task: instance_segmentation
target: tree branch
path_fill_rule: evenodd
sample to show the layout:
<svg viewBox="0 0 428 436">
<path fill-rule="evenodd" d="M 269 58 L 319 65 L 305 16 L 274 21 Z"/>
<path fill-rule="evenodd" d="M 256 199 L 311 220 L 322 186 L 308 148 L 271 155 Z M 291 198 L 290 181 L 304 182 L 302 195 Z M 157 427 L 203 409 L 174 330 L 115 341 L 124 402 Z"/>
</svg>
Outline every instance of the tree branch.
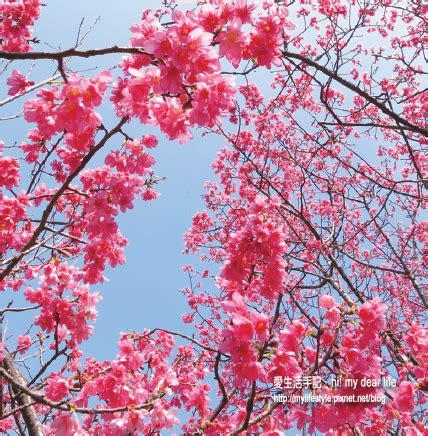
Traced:
<svg viewBox="0 0 428 436">
<path fill-rule="evenodd" d="M 11 357 L 6 354 L 2 362 L 3 367 L 0 367 L 0 371 L 5 378 L 10 382 L 16 401 L 20 407 L 22 407 L 21 413 L 27 428 L 28 434 L 32 436 L 43 436 L 45 435 L 42 424 L 39 419 L 33 405 L 32 396 L 29 394 L 28 389 L 21 389 L 21 387 L 25 387 L 26 381 L 20 372 L 15 366 Z"/>
<path fill-rule="evenodd" d="M 78 50 L 74 48 L 56 52 L 39 52 L 35 51 L 31 52 L 14 52 L 0 51 L 0 59 L 15 60 L 55 60 L 59 61 L 65 58 L 74 57 L 88 58 L 97 56 L 101 56 L 111 54 L 143 54 L 153 58 L 153 56 L 140 48 L 132 47 L 120 47 L 115 45 L 111 47 L 98 49 Z"/>
<path fill-rule="evenodd" d="M 363 97 L 367 101 L 375 106 L 388 116 L 396 121 L 397 123 L 407 127 L 414 132 L 418 133 L 428 138 L 428 130 L 411 123 L 385 106 L 375 98 L 360 88 L 324 66 L 302 55 L 283 50 L 283 57 L 288 58 L 297 59 L 310 66 L 320 71 L 330 78 L 334 80 L 352 91 Z"/>
</svg>

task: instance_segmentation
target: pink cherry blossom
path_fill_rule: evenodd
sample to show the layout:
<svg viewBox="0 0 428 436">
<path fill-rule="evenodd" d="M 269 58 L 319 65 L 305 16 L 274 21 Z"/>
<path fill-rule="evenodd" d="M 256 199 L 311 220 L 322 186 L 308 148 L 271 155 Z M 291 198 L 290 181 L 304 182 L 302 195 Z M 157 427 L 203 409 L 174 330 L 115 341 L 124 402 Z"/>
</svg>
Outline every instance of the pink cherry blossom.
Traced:
<svg viewBox="0 0 428 436">
<path fill-rule="evenodd" d="M 47 382 L 45 390 L 46 394 L 48 398 L 54 401 L 58 401 L 64 398 L 68 394 L 69 390 L 69 384 L 68 380 L 64 378 L 58 373 L 52 373 Z"/>
<path fill-rule="evenodd" d="M 8 93 L 10 95 L 15 95 L 24 93 L 28 87 L 34 85 L 34 82 L 30 81 L 28 81 L 24 75 L 17 70 L 13 70 L 12 75 L 8 78 L 7 83 L 10 87 Z"/>
<path fill-rule="evenodd" d="M 22 335 L 18 336 L 18 349 L 20 354 L 25 354 L 28 348 L 31 346 L 32 342 L 30 336 L 26 335 Z"/>
</svg>

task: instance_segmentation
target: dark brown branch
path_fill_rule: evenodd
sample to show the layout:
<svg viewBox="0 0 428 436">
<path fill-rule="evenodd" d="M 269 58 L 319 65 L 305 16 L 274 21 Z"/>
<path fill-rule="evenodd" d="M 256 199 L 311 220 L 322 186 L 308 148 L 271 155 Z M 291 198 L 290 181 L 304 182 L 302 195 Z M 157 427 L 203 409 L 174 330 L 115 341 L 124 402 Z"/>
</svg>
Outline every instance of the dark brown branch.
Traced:
<svg viewBox="0 0 428 436">
<path fill-rule="evenodd" d="M 79 50 L 74 48 L 62 51 L 54 52 L 39 52 L 35 51 L 31 52 L 14 52 L 0 51 L 0 59 L 15 60 L 55 60 L 59 61 L 66 58 L 72 57 L 91 58 L 89 57 L 101 56 L 111 54 L 144 54 L 152 57 L 152 55 L 139 48 L 131 47 L 120 47 L 115 45 L 111 47 L 99 49 Z"/>
<path fill-rule="evenodd" d="M 35 310 L 41 307 L 40 305 L 35 305 L 37 306 L 31 306 L 23 308 L 17 308 L 7 307 L 0 310 L 0 315 L 5 314 L 3 313 L 10 312 L 17 313 L 24 312 L 28 311 Z"/>
<path fill-rule="evenodd" d="M 412 131 L 420 134 L 428 138 L 428 130 L 411 123 L 387 107 L 377 99 L 360 88 L 324 66 L 316 62 L 309 58 L 302 55 L 284 50 L 282 53 L 285 58 L 297 59 L 306 64 L 320 71 L 330 78 L 334 80 L 352 91 L 363 97 L 367 101 L 375 106 L 379 109 L 386 115 L 395 120 L 399 124 L 407 127 Z"/>
<path fill-rule="evenodd" d="M 221 379 L 219 372 L 219 367 L 221 356 L 219 352 L 216 357 L 215 365 L 214 366 L 215 380 L 217 380 L 219 386 L 222 393 L 222 398 L 220 402 L 209 418 L 209 422 L 202 426 L 201 425 L 201 429 L 204 433 L 211 423 L 215 421 L 215 420 L 221 412 L 226 406 L 228 402 L 230 397 L 236 392 L 236 388 L 233 388 L 228 394 Z"/>
<path fill-rule="evenodd" d="M 408 127 L 405 127 L 389 125 L 380 123 L 353 123 L 340 121 L 340 123 L 334 122 L 325 122 L 321 121 L 318 123 L 322 126 L 333 126 L 356 127 L 379 128 L 385 129 L 398 130 L 404 129 L 403 130 L 411 131 L 412 129 Z"/>
<path fill-rule="evenodd" d="M 28 384 L 28 386 L 30 386 L 36 382 L 37 380 L 47 369 L 58 357 L 66 353 L 68 347 L 64 347 L 64 348 L 60 350 L 55 352 L 51 358 L 40 368 L 36 375 L 32 378 Z"/>
</svg>

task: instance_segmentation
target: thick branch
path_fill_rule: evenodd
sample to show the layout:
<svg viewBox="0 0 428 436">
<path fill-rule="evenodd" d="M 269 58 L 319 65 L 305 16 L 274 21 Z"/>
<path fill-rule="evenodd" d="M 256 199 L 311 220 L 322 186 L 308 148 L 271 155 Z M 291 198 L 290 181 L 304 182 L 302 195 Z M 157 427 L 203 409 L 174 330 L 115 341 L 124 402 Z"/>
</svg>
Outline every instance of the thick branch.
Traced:
<svg viewBox="0 0 428 436">
<path fill-rule="evenodd" d="M 407 127 L 414 132 L 418 133 L 428 138 L 428 130 L 411 123 L 393 111 L 388 108 L 374 97 L 360 88 L 324 66 L 302 55 L 284 50 L 282 53 L 285 58 L 290 58 L 297 59 L 323 73 L 327 76 L 354 92 L 363 97 L 367 101 L 375 106 L 399 124 Z"/>
<path fill-rule="evenodd" d="M 87 58 L 111 54 L 144 54 L 152 57 L 152 55 L 139 48 L 131 47 L 120 47 L 115 45 L 111 47 L 99 49 L 79 50 L 74 48 L 56 52 L 39 52 L 35 51 L 31 52 L 14 52 L 0 51 L 0 59 L 15 60 L 40 60 L 47 59 L 60 61 L 65 58 L 76 57 Z"/>
<path fill-rule="evenodd" d="M 28 430 L 28 434 L 32 436 L 44 436 L 45 434 L 41 423 L 32 404 L 33 402 L 31 396 L 26 392 L 18 387 L 20 385 L 26 386 L 26 381 L 19 371 L 15 366 L 11 357 L 6 355 L 2 361 L 4 368 L 0 368 L 0 370 L 7 380 L 11 382 L 10 377 L 14 382 L 11 383 L 13 392 L 15 395 L 15 399 L 19 406 L 22 407 L 21 413 Z"/>
</svg>

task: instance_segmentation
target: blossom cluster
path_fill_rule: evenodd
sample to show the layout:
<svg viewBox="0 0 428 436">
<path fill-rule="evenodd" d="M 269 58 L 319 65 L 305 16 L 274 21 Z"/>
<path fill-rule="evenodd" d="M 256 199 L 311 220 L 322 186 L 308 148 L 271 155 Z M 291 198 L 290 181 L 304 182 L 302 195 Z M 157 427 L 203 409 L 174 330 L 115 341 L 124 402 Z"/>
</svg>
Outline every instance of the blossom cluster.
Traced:
<svg viewBox="0 0 428 436">
<path fill-rule="evenodd" d="M 35 22 L 39 17 L 41 4 L 40 0 L 23 0 L 19 1 L 11 0 L 3 0 L 0 11 L 0 49 L 12 52 L 26 52 L 31 49 L 30 42 L 32 34 L 32 28 Z"/>
</svg>

